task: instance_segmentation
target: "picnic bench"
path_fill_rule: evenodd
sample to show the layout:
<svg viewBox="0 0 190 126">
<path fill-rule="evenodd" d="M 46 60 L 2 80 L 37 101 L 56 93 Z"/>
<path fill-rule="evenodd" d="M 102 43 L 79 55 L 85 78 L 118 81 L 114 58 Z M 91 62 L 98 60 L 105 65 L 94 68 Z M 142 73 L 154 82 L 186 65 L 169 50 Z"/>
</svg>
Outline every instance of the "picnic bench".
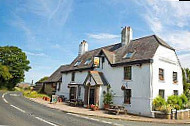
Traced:
<svg viewBox="0 0 190 126">
<path fill-rule="evenodd" d="M 79 106 L 83 106 L 83 104 L 84 104 L 82 100 L 79 100 L 73 99 L 69 101 L 66 102 L 69 104 L 69 105 L 74 107 Z"/>
<path fill-rule="evenodd" d="M 127 114 L 127 111 L 124 106 L 116 105 L 110 105 L 110 108 L 108 109 L 107 110 L 109 114 L 117 114 L 115 115 L 122 114 Z"/>
</svg>

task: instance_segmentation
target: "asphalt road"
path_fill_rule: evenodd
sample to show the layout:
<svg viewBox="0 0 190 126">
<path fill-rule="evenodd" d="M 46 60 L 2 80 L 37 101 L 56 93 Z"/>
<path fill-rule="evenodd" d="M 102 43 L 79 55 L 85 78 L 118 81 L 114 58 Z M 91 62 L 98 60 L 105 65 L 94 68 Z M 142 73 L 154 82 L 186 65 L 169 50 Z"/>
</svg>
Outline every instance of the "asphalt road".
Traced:
<svg viewBox="0 0 190 126">
<path fill-rule="evenodd" d="M 120 120 L 116 120 L 101 118 L 92 117 L 76 115 L 75 114 L 67 113 L 57 110 L 46 107 L 42 105 L 29 100 L 23 97 L 21 93 L 17 92 L 11 92 L 4 94 L 0 92 L 0 125 L 19 126 L 112 126 L 110 125 L 122 126 L 166 126 L 170 124 L 156 124 L 152 123 L 124 121 Z"/>
</svg>

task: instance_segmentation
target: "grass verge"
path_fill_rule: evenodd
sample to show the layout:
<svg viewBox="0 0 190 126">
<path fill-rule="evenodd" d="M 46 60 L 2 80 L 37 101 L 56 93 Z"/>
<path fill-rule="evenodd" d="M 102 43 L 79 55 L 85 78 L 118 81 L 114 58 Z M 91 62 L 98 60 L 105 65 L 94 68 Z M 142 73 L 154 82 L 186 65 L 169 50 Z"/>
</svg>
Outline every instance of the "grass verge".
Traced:
<svg viewBox="0 0 190 126">
<path fill-rule="evenodd" d="M 48 95 L 39 93 L 35 91 L 27 90 L 25 90 L 17 87 L 16 86 L 15 91 L 19 91 L 22 92 L 25 97 L 32 98 L 36 98 L 49 97 Z"/>
</svg>

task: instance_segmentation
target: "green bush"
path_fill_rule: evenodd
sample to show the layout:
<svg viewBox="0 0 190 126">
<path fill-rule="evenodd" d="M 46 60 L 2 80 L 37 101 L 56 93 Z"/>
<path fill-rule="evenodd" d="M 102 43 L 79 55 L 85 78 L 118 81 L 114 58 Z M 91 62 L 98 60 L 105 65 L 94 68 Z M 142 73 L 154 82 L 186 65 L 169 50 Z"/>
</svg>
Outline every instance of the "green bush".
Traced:
<svg viewBox="0 0 190 126">
<path fill-rule="evenodd" d="M 153 110 L 160 111 L 161 110 L 161 106 L 162 107 L 167 104 L 166 103 L 165 99 L 160 96 L 159 96 L 154 99 L 152 105 L 153 103 Z"/>
<path fill-rule="evenodd" d="M 173 108 L 171 105 L 167 104 L 162 106 L 161 106 L 159 111 L 160 111 L 166 114 L 170 113 Z"/>
<path fill-rule="evenodd" d="M 178 97 L 182 100 L 182 104 L 181 108 L 183 108 L 183 109 L 187 107 L 188 99 L 185 94 L 183 94 Z"/>
<path fill-rule="evenodd" d="M 172 107 L 178 110 L 182 108 L 183 105 L 182 100 L 181 98 L 180 100 L 180 97 L 176 95 L 173 95 L 169 96 L 167 100 L 167 104 L 171 105 Z"/>
</svg>

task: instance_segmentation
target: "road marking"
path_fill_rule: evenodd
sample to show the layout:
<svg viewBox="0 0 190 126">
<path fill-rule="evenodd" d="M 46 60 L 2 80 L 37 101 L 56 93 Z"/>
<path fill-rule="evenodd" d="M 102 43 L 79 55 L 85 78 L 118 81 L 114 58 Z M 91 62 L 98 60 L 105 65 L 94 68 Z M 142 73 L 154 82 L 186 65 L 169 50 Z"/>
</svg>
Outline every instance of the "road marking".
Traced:
<svg viewBox="0 0 190 126">
<path fill-rule="evenodd" d="M 20 94 L 8 94 L 11 96 L 20 96 Z"/>
<path fill-rule="evenodd" d="M 13 105 L 9 105 L 12 107 L 24 113 L 27 113 L 25 111 Z"/>
<path fill-rule="evenodd" d="M 37 119 L 44 122 L 53 126 L 59 126 L 51 122 L 45 120 L 39 117 L 34 117 Z"/>
<path fill-rule="evenodd" d="M 104 123 L 113 125 L 118 126 L 124 126 L 122 125 L 117 123 L 109 122 L 104 120 L 100 120 L 95 118 L 91 118 L 89 117 L 76 114 L 71 113 L 67 113 L 65 114 L 72 115 L 77 117 L 84 118 L 90 120 L 91 120 Z"/>
<path fill-rule="evenodd" d="M 4 102 L 8 104 L 8 102 L 5 98 L 5 95 L 8 93 L 5 93 L 2 95 L 2 100 L 3 98 Z"/>
</svg>

